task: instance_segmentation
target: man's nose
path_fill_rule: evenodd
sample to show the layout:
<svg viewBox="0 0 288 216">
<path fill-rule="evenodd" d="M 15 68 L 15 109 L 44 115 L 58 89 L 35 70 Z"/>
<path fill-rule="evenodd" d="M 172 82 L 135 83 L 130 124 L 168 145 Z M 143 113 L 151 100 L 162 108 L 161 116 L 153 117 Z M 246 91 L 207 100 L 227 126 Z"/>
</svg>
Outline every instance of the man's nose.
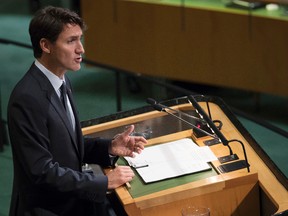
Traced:
<svg viewBox="0 0 288 216">
<path fill-rule="evenodd" d="M 79 42 L 79 43 L 76 50 L 77 53 L 81 54 L 85 53 L 85 52 L 82 42 Z"/>
</svg>

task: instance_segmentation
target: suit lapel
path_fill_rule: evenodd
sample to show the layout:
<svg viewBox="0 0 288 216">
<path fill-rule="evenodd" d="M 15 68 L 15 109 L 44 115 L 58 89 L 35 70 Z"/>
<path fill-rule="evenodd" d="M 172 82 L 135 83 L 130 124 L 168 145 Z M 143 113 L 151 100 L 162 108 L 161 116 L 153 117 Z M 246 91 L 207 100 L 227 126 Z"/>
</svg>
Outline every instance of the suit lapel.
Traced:
<svg viewBox="0 0 288 216">
<path fill-rule="evenodd" d="M 78 134 L 76 132 L 76 124 L 75 127 L 75 133 L 73 130 L 70 120 L 69 120 L 65 110 L 59 99 L 58 95 L 57 95 L 54 90 L 54 94 L 50 94 L 52 95 L 49 97 L 47 93 L 48 99 L 50 98 L 51 104 L 53 105 L 55 109 L 58 113 L 60 117 L 64 123 L 69 133 L 72 140 L 72 142 L 75 148 L 78 153 L 79 158 L 81 158 L 81 153 L 80 155 L 79 149 L 77 143 L 77 136 Z M 76 116 L 75 119 L 76 121 Z M 75 114 L 74 115 L 75 117 Z"/>
<path fill-rule="evenodd" d="M 50 82 L 46 76 L 33 64 L 31 68 L 31 72 L 32 72 L 34 77 L 38 80 L 43 91 L 46 91 L 47 95 L 46 93 L 48 99 L 52 105 L 54 107 L 60 118 L 64 123 L 69 133 L 72 140 L 73 145 L 80 159 L 81 159 L 81 154 L 79 151 L 77 139 L 78 133 L 76 133 L 76 128 L 79 127 L 77 121 L 78 123 L 78 118 L 73 105 L 73 110 L 75 118 L 76 123 L 75 128 L 75 132 L 74 132 L 65 110 L 58 96 Z M 71 102 L 71 93 L 69 96 Z M 71 104 L 72 106 L 72 101 Z"/>
</svg>

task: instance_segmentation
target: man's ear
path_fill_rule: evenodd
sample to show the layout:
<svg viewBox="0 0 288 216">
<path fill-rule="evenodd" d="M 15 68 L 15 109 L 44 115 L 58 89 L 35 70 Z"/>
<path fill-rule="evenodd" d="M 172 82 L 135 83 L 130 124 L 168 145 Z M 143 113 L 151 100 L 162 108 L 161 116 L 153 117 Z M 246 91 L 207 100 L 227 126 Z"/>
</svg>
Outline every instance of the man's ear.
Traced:
<svg viewBox="0 0 288 216">
<path fill-rule="evenodd" d="M 44 53 L 45 53 L 49 54 L 51 51 L 51 45 L 50 41 L 46 40 L 48 39 L 42 38 L 39 43 L 40 43 L 40 46 L 43 52 Z"/>
</svg>

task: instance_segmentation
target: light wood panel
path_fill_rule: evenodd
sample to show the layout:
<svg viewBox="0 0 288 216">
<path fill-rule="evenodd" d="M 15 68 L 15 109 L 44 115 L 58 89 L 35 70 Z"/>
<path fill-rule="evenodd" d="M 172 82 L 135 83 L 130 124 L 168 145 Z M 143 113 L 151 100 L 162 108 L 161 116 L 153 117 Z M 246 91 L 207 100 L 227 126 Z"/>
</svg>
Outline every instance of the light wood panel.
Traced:
<svg viewBox="0 0 288 216">
<path fill-rule="evenodd" d="M 82 14 L 89 27 L 85 35 L 85 46 L 87 58 L 102 64 L 141 74 L 178 80 L 190 81 L 203 84 L 228 87 L 287 96 L 288 92 L 288 60 L 288 22 L 284 17 L 261 16 L 244 10 L 228 9 L 223 6 L 215 9 L 211 7 L 206 8 L 194 6 L 191 2 L 186 4 L 184 9 L 178 4 L 165 4 L 165 1 L 129 1 L 123 0 L 119 1 L 107 0 L 84 0 L 82 4 Z"/>
</svg>

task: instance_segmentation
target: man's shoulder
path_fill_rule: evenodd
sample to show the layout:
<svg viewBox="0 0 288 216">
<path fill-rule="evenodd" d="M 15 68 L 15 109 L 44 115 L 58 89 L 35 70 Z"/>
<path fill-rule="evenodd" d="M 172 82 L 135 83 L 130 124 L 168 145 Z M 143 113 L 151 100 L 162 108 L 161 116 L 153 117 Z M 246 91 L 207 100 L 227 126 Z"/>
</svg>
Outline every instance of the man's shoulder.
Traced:
<svg viewBox="0 0 288 216">
<path fill-rule="evenodd" d="M 37 67 L 33 64 L 30 68 L 18 82 L 15 86 L 11 94 L 10 99 L 18 100 L 19 98 L 24 97 L 38 98 L 42 96 L 43 96 L 43 88 L 44 90 L 48 88 L 47 85 L 49 84 L 45 78 L 45 77 Z"/>
</svg>

